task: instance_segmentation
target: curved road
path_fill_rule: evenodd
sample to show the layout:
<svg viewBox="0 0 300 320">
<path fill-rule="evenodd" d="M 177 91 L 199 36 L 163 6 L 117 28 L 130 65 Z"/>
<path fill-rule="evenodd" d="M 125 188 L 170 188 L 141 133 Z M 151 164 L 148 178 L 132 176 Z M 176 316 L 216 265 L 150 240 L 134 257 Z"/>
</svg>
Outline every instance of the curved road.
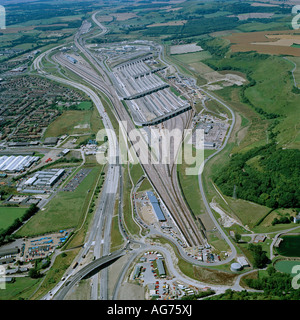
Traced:
<svg viewBox="0 0 300 320">
<path fill-rule="evenodd" d="M 94 102 L 103 118 L 103 122 L 106 128 L 110 128 L 113 130 L 111 123 L 107 115 L 104 111 L 101 101 L 95 92 L 89 88 L 81 84 L 71 81 L 50 75 L 43 71 L 40 64 L 43 57 L 52 51 L 57 49 L 61 46 L 58 46 L 47 51 L 38 56 L 34 62 L 35 69 L 42 75 L 52 80 L 60 82 L 74 87 L 85 92 L 85 93 L 89 95 Z M 230 256 L 226 260 L 218 261 L 213 265 L 218 265 L 226 263 L 233 259 L 236 255 L 236 249 L 222 229 L 219 225 L 214 216 L 207 201 L 206 196 L 203 189 L 201 172 L 199 172 L 199 186 L 201 194 L 207 210 L 219 231 L 230 247 L 232 252 Z M 163 253 L 167 259 L 168 266 L 173 274 L 180 276 L 174 266 L 169 252 L 165 248 L 158 246 L 152 246 L 141 243 L 141 248 L 134 253 L 134 257 L 145 251 L 154 249 Z M 214 96 L 202 89 L 200 89 L 212 98 L 216 100 L 229 110 L 232 116 L 232 123 L 223 145 L 223 146 L 212 155 L 205 160 L 205 163 L 224 149 L 227 143 L 233 128 L 235 121 L 235 116 L 232 110 L 223 102 Z M 185 260 L 196 265 L 207 265 L 211 266 L 213 264 L 198 261 L 186 255 L 182 247 L 179 246 L 176 242 L 169 239 L 176 245 L 180 253 Z M 97 21 L 95 17 L 98 12 L 95 12 L 92 17 L 94 21 L 103 31 L 99 34 L 103 34 L 108 30 Z M 227 290 L 228 286 L 215 287 L 219 291 Z M 198 281 L 186 278 L 185 281 L 192 281 L 195 285 L 200 286 Z M 119 279 L 121 280 L 127 269 L 125 266 Z M 166 237 L 166 234 L 158 233 L 157 230 L 152 230 L 152 232 Z M 114 147 L 110 147 L 110 152 L 114 151 L 116 146 L 115 144 Z M 114 137 L 109 137 L 109 141 L 115 141 Z M 117 294 L 118 290 L 115 290 L 114 296 Z M 203 283 L 203 286 L 211 286 Z M 238 284 L 234 286 L 238 289 Z M 134 261 L 133 257 L 130 261 Z"/>
</svg>

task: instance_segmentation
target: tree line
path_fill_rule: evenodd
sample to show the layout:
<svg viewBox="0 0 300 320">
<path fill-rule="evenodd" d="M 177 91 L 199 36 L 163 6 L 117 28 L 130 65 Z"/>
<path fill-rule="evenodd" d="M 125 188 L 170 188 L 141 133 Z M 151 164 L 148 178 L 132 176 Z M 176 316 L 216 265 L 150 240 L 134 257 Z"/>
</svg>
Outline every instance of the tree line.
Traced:
<svg viewBox="0 0 300 320">
<path fill-rule="evenodd" d="M 300 173 L 300 150 L 292 149 L 287 149 L 277 148 L 276 142 L 273 141 L 265 146 L 254 148 L 242 154 L 234 154 L 227 165 L 219 170 L 214 176 L 214 181 L 220 188 L 223 193 L 228 196 L 232 196 L 234 188 L 236 189 L 236 194 L 238 198 L 254 202 L 272 208 L 300 208 L 300 193 L 299 189 Z M 252 165 L 251 161 L 255 161 L 255 165 Z"/>
<path fill-rule="evenodd" d="M 39 211 L 39 209 L 36 204 L 32 204 L 25 212 L 22 217 L 18 218 L 16 218 L 12 224 L 7 228 L 3 230 L 2 228 L 0 231 L 0 245 L 4 245 L 3 244 L 12 240 L 12 236 L 11 238 L 12 233 L 22 226 L 22 224 Z"/>
</svg>

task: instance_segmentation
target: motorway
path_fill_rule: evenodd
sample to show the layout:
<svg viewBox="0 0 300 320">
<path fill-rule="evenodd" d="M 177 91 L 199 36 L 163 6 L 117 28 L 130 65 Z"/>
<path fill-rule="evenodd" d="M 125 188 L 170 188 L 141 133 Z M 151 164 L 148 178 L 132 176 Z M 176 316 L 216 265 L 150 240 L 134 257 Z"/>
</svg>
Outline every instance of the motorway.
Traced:
<svg viewBox="0 0 300 320">
<path fill-rule="evenodd" d="M 118 165 L 109 165 L 106 178 L 101 197 L 100 204 L 96 211 L 94 220 L 88 235 L 88 239 L 85 244 L 83 249 L 74 262 L 83 263 L 83 257 L 92 249 L 97 262 L 104 256 L 108 257 L 110 245 L 110 238 L 111 222 L 120 179 L 122 179 L 122 168 Z M 107 74 L 103 70 L 104 66 L 91 55 L 82 45 L 82 40 L 79 30 L 74 39 L 76 45 L 86 56 L 93 64 L 100 73 L 103 78 L 95 79 L 96 77 L 86 73 L 81 70 L 75 70 L 73 66 L 63 59 L 61 55 L 56 55 L 52 58 L 61 65 L 68 68 L 81 75 L 84 80 L 91 84 L 97 89 L 101 90 L 110 100 L 115 108 L 114 112 L 120 118 L 127 121 L 130 120 L 122 105 L 123 113 L 120 108 L 120 102 L 117 98 L 116 92 L 112 90 Z M 108 129 L 109 153 L 109 158 L 115 162 L 119 155 L 117 142 L 113 127 L 98 96 L 92 89 L 79 83 L 47 74 L 42 68 L 42 59 L 50 54 L 49 53 L 59 48 L 59 46 L 45 52 L 38 56 L 34 62 L 34 67 L 41 75 L 58 82 L 72 86 L 86 93 L 93 101 L 103 119 L 104 126 Z M 168 209 L 171 213 L 178 212 L 178 208 L 174 210 L 176 203 L 185 200 L 172 197 L 169 190 L 166 191 L 170 185 L 170 179 L 166 185 L 164 185 L 165 181 L 158 178 L 157 176 L 167 175 L 169 179 L 176 171 L 174 164 L 168 168 L 158 167 L 154 170 L 151 166 L 144 166 L 144 170 L 153 186 L 157 188 L 158 193 Z M 49 293 L 43 298 L 50 299 L 56 292 L 58 298 L 66 295 L 67 291 L 71 288 L 70 284 L 75 284 L 78 279 L 80 280 L 83 272 L 78 272 L 70 268 L 67 272 L 66 279 L 58 284 L 51 293 Z M 107 267 L 101 272 L 100 287 L 100 296 L 98 290 L 98 275 L 94 275 L 92 279 L 92 294 L 91 299 L 108 299 L 108 290 L 107 286 L 108 280 Z M 207 202 L 205 194 L 202 185 L 201 174 L 199 174 L 199 183 L 200 191 L 206 207 L 212 219 L 231 249 L 231 255 L 225 260 L 216 262 L 215 265 L 220 265 L 228 262 L 236 256 L 236 250 L 216 220 Z M 180 246 L 174 241 L 170 239 L 177 247 L 180 253 L 185 260 L 196 265 L 211 265 L 211 264 L 195 260 L 188 256 Z M 140 249 L 134 251 L 133 257 L 138 256 L 142 251 L 154 248 L 143 241 L 134 241 L 140 244 Z M 113 294 L 116 297 L 124 275 L 129 266 L 129 262 L 123 269 Z M 229 109 L 232 115 L 232 124 L 222 148 L 226 145 L 234 124 L 234 115 L 231 109 L 222 102 L 219 102 Z M 180 118 L 182 122 L 182 128 L 189 124 L 192 117 L 188 113 Z M 178 183 L 176 183 L 177 175 L 171 185 L 175 193 L 181 194 Z M 96 20 L 96 13 L 91 17 L 102 30 L 100 34 L 104 34 L 107 30 Z M 195 244 L 203 243 L 202 237 L 197 239 L 192 237 L 188 240 Z M 184 234 L 190 234 L 196 226 L 190 226 L 188 233 L 182 228 Z M 157 230 L 151 230 L 150 234 L 158 234 L 165 237 L 167 235 L 159 233 Z M 168 263 L 173 271 L 176 272 L 172 266 L 173 264 L 171 257 L 169 256 Z M 173 127 L 174 119 L 166 122 L 166 126 Z M 119 205 L 119 214 L 122 218 L 122 203 L 120 200 Z M 158 249 L 168 256 L 167 250 L 159 246 Z M 120 227 L 121 232 L 125 240 L 128 237 Z M 184 222 L 188 225 L 192 221 L 189 219 Z M 229 287 L 222 287 L 217 290 L 224 290 Z M 220 149 L 206 161 L 222 150 Z M 177 217 L 176 222 L 182 225 Z M 145 144 L 144 150 L 149 150 Z M 134 260 L 132 257 L 130 261 Z"/>
<path fill-rule="evenodd" d="M 115 261 L 126 253 L 126 247 L 121 249 L 121 250 L 116 251 L 110 255 L 107 255 L 97 259 L 82 268 L 72 276 L 68 278 L 68 279 L 61 287 L 58 293 L 54 296 L 53 300 L 63 300 L 68 293 L 74 286 L 76 284 L 81 280 L 87 277 L 92 273 L 96 271 L 105 265 L 104 271 L 105 269 L 107 270 L 106 266 L 110 263 Z"/>
<path fill-rule="evenodd" d="M 94 246 L 94 256 L 99 259 L 101 255 L 109 255 L 111 222 L 114 211 L 114 205 L 117 194 L 120 173 L 118 165 L 109 165 L 107 170 L 106 177 L 103 187 L 100 204 L 95 212 L 94 221 L 91 228 L 87 242 L 85 244 L 81 254 L 74 263 L 78 262 L 78 264 L 82 263 L 83 259 L 82 257 L 86 255 L 90 249 Z M 81 84 L 54 76 L 46 74 L 42 69 L 41 60 L 47 55 L 54 50 L 56 50 L 60 47 L 56 47 L 41 54 L 34 62 L 34 68 L 42 75 L 52 80 L 72 86 L 84 92 L 92 99 L 100 114 L 105 128 L 110 130 L 106 131 L 109 143 L 108 160 L 109 163 L 116 163 L 116 159 L 118 159 L 118 144 L 114 130 L 111 122 L 105 111 L 101 101 L 97 94 L 89 88 Z M 93 288 L 92 295 L 93 299 L 98 299 L 98 277 L 96 274 L 93 279 Z M 107 276 L 103 278 L 102 292 L 102 296 L 105 300 L 107 291 L 104 286 L 107 282 Z M 57 291 L 64 283 L 60 283 L 58 287 L 52 290 L 52 294 Z M 73 271 L 68 269 L 68 277 L 70 276 Z M 44 298 L 51 298 L 50 293 Z"/>
</svg>

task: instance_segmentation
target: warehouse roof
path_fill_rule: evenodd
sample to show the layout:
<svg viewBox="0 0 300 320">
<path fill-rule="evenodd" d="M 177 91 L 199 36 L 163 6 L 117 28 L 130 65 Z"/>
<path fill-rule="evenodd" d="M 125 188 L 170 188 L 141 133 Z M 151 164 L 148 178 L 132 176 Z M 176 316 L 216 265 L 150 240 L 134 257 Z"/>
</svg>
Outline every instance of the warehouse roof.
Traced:
<svg viewBox="0 0 300 320">
<path fill-rule="evenodd" d="M 19 250 L 18 248 L 7 248 L 5 249 L 1 249 L 0 252 L 0 257 L 8 255 L 16 254 L 20 251 Z"/>
<path fill-rule="evenodd" d="M 44 144 L 56 144 L 58 140 L 58 137 L 49 137 L 44 140 Z"/>
<path fill-rule="evenodd" d="M 165 273 L 165 269 L 163 263 L 161 259 L 158 259 L 157 262 L 158 271 L 160 276 L 163 275 L 167 274 Z"/>
<path fill-rule="evenodd" d="M 154 192 L 149 191 L 148 190 L 147 195 L 152 205 L 154 211 L 156 215 L 158 220 L 161 221 L 165 221 L 166 219 L 160 207 L 157 199 L 153 193 Z"/>
</svg>

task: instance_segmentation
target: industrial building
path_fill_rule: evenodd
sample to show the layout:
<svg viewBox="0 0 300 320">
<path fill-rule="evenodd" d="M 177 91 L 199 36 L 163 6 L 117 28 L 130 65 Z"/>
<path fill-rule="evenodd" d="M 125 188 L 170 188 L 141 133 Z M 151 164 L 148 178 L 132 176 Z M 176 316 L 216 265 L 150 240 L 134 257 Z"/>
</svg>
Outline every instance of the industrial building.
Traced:
<svg viewBox="0 0 300 320">
<path fill-rule="evenodd" d="M 231 266 L 231 271 L 236 272 L 241 271 L 243 267 L 238 263 L 232 263 Z"/>
<path fill-rule="evenodd" d="M 11 173 L 18 172 L 22 171 L 28 168 L 35 162 L 39 160 L 39 157 L 31 156 L 4 156 L 0 157 L 0 171 L 11 172 Z"/>
<path fill-rule="evenodd" d="M 52 187 L 63 175 L 66 171 L 63 169 L 48 169 L 50 170 L 40 171 L 35 174 L 35 175 L 24 182 L 24 185 L 27 186 L 41 187 L 48 186 Z"/>
<path fill-rule="evenodd" d="M 154 192 L 149 191 L 148 190 L 147 195 L 151 203 L 153 209 L 157 217 L 158 221 L 166 221 L 164 214 L 161 209 L 157 199 L 153 193 Z"/>
<path fill-rule="evenodd" d="M 242 257 L 237 257 L 237 262 L 243 267 L 248 267 L 250 266 L 246 258 L 241 256 Z"/>
<path fill-rule="evenodd" d="M 188 103 L 177 96 L 169 89 L 169 84 L 165 82 L 158 76 L 155 73 L 165 68 L 163 67 L 152 70 L 144 63 L 144 59 L 140 58 L 140 59 L 128 61 L 128 62 L 117 65 L 113 70 L 115 84 L 118 89 L 120 97 L 124 100 L 123 103 L 129 110 L 135 123 L 135 124 L 143 126 L 152 126 L 160 123 L 187 111 L 193 108 Z"/>
<path fill-rule="evenodd" d="M 66 56 L 69 61 L 74 64 L 78 63 L 76 62 L 78 61 L 74 58 L 68 55 Z"/>
<path fill-rule="evenodd" d="M 64 150 L 60 152 L 58 156 L 60 157 L 64 156 L 70 152 L 70 150 L 68 149 L 64 149 Z"/>
<path fill-rule="evenodd" d="M 205 147 L 203 148 L 210 149 L 215 148 L 215 146 L 216 146 L 214 142 L 207 142 L 205 141 L 203 145 Z"/>
<path fill-rule="evenodd" d="M 56 145 L 59 139 L 57 138 L 59 137 L 49 137 L 44 140 L 44 145 Z"/>
<path fill-rule="evenodd" d="M 161 259 L 158 259 L 156 260 L 157 264 L 158 272 L 161 277 L 167 276 L 166 275 L 166 274 L 163 262 Z"/>
<path fill-rule="evenodd" d="M 300 212 L 294 217 L 293 222 L 295 223 L 299 223 L 300 221 Z"/>
<path fill-rule="evenodd" d="M 13 255 L 17 255 L 19 253 L 19 249 L 16 247 L 12 248 L 5 248 L 0 250 L 0 258 L 1 258 Z"/>
</svg>

